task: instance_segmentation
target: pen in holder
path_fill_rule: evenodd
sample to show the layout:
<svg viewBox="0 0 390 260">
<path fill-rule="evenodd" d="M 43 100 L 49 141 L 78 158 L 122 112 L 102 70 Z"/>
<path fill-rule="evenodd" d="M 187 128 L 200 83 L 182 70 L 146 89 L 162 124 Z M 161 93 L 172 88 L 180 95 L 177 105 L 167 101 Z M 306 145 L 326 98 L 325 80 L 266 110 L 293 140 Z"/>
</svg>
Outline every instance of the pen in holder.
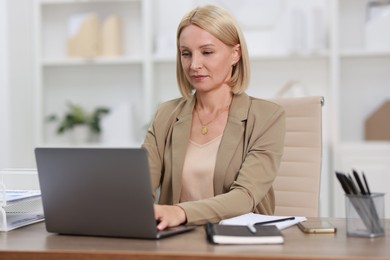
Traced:
<svg viewBox="0 0 390 260">
<path fill-rule="evenodd" d="M 384 218 L 384 193 L 373 193 L 371 194 L 362 195 L 360 194 L 346 194 L 346 213 L 347 235 L 350 236 L 354 236 L 369 237 L 371 238 L 385 235 Z"/>
<path fill-rule="evenodd" d="M 371 193 L 367 180 L 363 172 L 361 179 L 357 171 L 352 170 L 354 179 L 351 175 L 338 172 L 336 172 L 336 176 L 345 192 L 346 200 L 346 213 L 347 235 L 352 236 L 373 237 L 382 236 L 385 234 L 384 227 L 384 193 Z"/>
</svg>

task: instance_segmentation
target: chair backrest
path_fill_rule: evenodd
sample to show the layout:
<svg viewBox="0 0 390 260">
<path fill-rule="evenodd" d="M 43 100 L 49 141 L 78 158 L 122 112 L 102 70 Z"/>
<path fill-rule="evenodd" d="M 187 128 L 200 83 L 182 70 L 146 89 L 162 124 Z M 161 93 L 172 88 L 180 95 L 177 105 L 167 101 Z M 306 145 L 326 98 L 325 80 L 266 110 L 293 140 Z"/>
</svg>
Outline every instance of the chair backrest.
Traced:
<svg viewBox="0 0 390 260">
<path fill-rule="evenodd" d="M 284 153 L 282 158 L 278 175 L 275 180 L 273 187 L 274 187 L 276 203 L 275 215 L 288 215 L 314 217 L 318 216 L 322 153 L 322 108 L 324 101 L 323 97 L 317 96 L 311 97 L 285 98 L 272 99 L 273 101 L 283 106 L 286 112 L 286 131 Z"/>
</svg>

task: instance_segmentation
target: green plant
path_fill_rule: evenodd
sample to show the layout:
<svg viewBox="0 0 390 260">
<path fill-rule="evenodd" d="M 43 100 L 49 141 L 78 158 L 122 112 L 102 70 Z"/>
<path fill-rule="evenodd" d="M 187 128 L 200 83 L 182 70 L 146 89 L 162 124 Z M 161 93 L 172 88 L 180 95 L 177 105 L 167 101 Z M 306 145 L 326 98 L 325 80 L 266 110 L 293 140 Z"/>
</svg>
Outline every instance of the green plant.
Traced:
<svg viewBox="0 0 390 260">
<path fill-rule="evenodd" d="M 79 105 L 71 103 L 67 103 L 68 111 L 64 115 L 60 121 L 57 131 L 58 134 L 63 134 L 68 130 L 72 130 L 75 126 L 80 125 L 85 125 L 89 127 L 91 133 L 100 134 L 102 130 L 101 129 L 101 120 L 102 116 L 107 114 L 111 111 L 105 107 L 98 107 L 92 112 L 88 112 L 83 108 Z M 47 118 L 49 122 L 57 121 L 59 119 L 57 115 L 52 114 Z"/>
</svg>

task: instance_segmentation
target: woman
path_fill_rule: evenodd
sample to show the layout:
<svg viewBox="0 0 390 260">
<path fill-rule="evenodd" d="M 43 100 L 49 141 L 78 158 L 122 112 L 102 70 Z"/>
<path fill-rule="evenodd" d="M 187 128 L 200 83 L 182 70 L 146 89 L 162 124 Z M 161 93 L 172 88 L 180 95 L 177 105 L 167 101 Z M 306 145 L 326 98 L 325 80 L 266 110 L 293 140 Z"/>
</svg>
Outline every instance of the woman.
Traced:
<svg viewBox="0 0 390 260">
<path fill-rule="evenodd" d="M 266 214 L 273 214 L 275 205 L 272 184 L 276 176 L 282 154 L 285 130 L 283 109 L 275 103 L 251 97 L 244 93 L 249 81 L 249 61 L 245 40 L 234 18 L 225 10 L 216 6 L 209 5 L 201 7 L 197 7 L 184 16 L 178 27 L 177 34 L 177 78 L 182 97 L 162 104 L 159 108 L 145 138 L 143 146 L 148 150 L 153 191 L 160 189 L 158 204 L 154 205 L 158 230 L 183 224 L 203 224 L 251 212 Z"/>
</svg>

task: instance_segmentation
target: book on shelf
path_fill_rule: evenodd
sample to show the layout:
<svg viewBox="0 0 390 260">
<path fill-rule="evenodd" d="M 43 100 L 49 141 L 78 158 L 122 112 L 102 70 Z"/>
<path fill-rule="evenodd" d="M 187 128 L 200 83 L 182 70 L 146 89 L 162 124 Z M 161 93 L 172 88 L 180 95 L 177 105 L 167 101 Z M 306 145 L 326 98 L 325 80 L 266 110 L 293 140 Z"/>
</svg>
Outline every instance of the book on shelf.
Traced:
<svg viewBox="0 0 390 260">
<path fill-rule="evenodd" d="M 205 226 L 208 242 L 215 244 L 284 244 L 284 239 L 283 235 L 279 229 L 274 225 L 260 225 L 255 227 L 255 229 L 251 229 L 249 226 L 237 225 L 225 225 L 208 223 Z"/>
</svg>

